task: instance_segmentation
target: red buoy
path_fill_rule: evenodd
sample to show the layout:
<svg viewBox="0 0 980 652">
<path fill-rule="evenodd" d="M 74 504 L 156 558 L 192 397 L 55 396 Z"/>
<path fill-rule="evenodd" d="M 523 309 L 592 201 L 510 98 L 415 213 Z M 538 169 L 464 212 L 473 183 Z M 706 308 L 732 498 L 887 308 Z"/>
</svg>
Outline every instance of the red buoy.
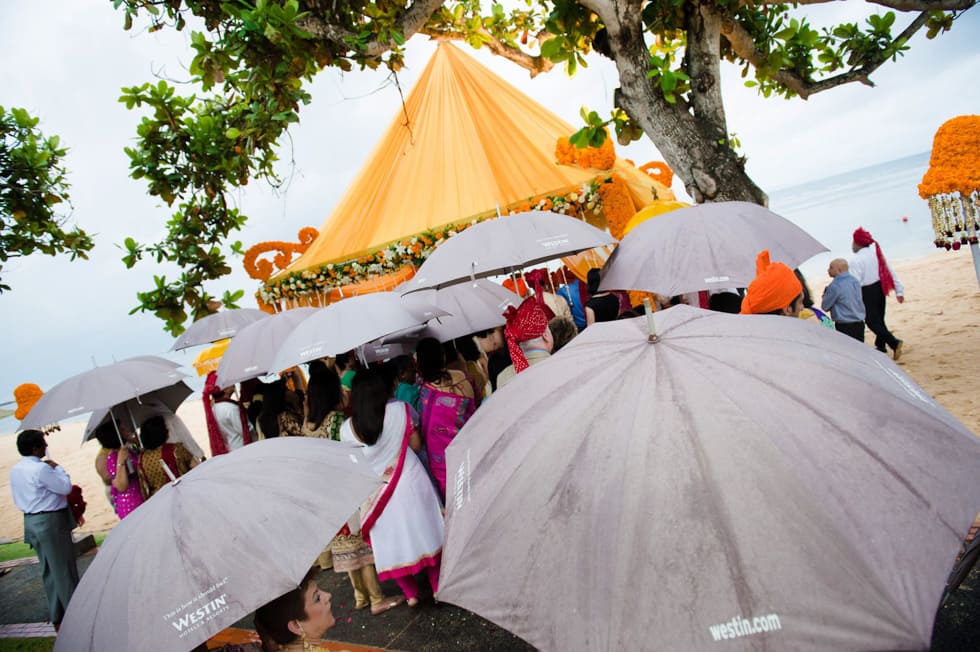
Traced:
<svg viewBox="0 0 980 652">
<path fill-rule="evenodd" d="M 902 218 L 901 218 L 903 223 L 907 223 L 909 220 L 910 219 L 906 216 L 902 216 Z"/>
</svg>

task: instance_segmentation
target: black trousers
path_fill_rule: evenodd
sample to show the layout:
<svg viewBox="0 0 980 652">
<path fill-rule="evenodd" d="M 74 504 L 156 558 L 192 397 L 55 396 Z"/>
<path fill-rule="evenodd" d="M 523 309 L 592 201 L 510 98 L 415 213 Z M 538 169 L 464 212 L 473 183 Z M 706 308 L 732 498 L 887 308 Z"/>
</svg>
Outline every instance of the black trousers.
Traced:
<svg viewBox="0 0 980 652">
<path fill-rule="evenodd" d="M 888 329 L 885 323 L 886 298 L 882 291 L 880 281 L 866 286 L 862 286 L 862 296 L 866 311 L 866 317 L 865 322 L 870 330 L 876 335 L 875 346 L 879 351 L 886 351 L 886 345 L 894 350 L 898 344 L 898 340 Z"/>
<path fill-rule="evenodd" d="M 835 322 L 835 327 L 837 331 L 847 335 L 859 341 L 864 342 L 865 326 L 864 322 Z"/>
</svg>

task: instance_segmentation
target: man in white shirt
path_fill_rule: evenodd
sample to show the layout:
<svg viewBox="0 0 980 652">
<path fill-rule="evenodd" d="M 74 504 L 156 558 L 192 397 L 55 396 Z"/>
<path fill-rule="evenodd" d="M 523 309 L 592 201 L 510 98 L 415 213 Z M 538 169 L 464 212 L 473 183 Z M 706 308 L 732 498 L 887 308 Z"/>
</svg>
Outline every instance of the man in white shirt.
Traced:
<svg viewBox="0 0 980 652">
<path fill-rule="evenodd" d="M 229 452 L 239 448 L 252 439 L 247 431 L 248 423 L 244 410 L 239 403 L 232 398 L 236 387 L 232 385 L 224 390 L 214 398 L 213 411 L 214 417 Z"/>
<path fill-rule="evenodd" d="M 51 620 L 57 630 L 79 579 L 71 531 L 76 525 L 68 506 L 67 498 L 72 486 L 70 478 L 65 470 L 54 461 L 41 459 L 46 453 L 47 447 L 43 433 L 37 430 L 25 430 L 18 435 L 17 446 L 22 458 L 10 471 L 10 485 L 12 497 L 16 507 L 24 513 L 24 540 L 37 552 Z"/>
<path fill-rule="evenodd" d="M 852 249 L 856 254 L 849 264 L 849 273 L 858 280 L 861 286 L 866 315 L 865 322 L 870 330 L 876 335 L 875 346 L 879 351 L 887 353 L 886 346 L 892 349 L 894 359 L 898 360 L 902 352 L 903 342 L 894 336 L 888 329 L 885 323 L 886 296 L 894 289 L 898 303 L 904 303 L 904 287 L 884 258 L 880 246 L 867 231 L 860 227 L 854 231 Z"/>
</svg>

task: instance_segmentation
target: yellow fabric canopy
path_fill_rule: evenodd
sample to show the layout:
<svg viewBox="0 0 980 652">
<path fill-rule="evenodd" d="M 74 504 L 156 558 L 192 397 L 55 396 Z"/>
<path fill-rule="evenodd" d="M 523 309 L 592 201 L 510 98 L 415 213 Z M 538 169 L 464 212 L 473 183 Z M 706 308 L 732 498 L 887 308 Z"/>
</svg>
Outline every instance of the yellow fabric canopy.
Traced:
<svg viewBox="0 0 980 652">
<path fill-rule="evenodd" d="M 577 130 L 449 43 L 441 43 L 407 99 L 404 113 L 400 110 L 358 176 L 321 227 L 317 240 L 279 276 L 320 265 L 352 258 L 386 243 L 454 222 L 469 221 L 473 216 L 535 197 L 570 190 L 597 177 L 603 171 L 556 164 L 556 142 Z M 653 187 L 660 199 L 674 199 L 672 192 L 626 161 L 618 160 L 612 171 L 625 181 L 637 208 L 654 201 Z"/>
</svg>

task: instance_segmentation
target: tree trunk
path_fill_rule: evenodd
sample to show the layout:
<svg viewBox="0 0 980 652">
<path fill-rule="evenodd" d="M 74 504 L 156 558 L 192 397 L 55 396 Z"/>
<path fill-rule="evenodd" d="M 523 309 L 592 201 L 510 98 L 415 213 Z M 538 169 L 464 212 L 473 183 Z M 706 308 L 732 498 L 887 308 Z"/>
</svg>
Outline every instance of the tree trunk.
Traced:
<svg viewBox="0 0 980 652">
<path fill-rule="evenodd" d="M 620 90 L 617 94 L 617 104 L 636 120 L 664 157 L 667 163 L 684 182 L 687 192 L 697 203 L 738 200 L 767 205 L 767 195 L 747 176 L 742 161 L 726 143 L 727 133 L 717 74 L 712 78 L 711 67 L 704 65 L 709 54 L 703 50 L 714 39 L 713 49 L 718 49 L 719 21 L 698 18 L 688 21 L 700 32 L 692 42 L 689 34 L 689 57 L 699 61 L 694 67 L 696 78 L 692 80 L 692 95 L 701 92 L 707 95 L 693 102 L 699 116 L 692 115 L 692 108 L 680 97 L 671 105 L 645 75 L 650 69 L 648 48 L 644 41 L 639 7 L 633 7 L 625 0 L 586 0 L 586 4 L 599 15 L 608 32 L 610 45 L 620 78 Z M 717 94 L 717 103 L 710 99 L 713 94 Z"/>
</svg>

